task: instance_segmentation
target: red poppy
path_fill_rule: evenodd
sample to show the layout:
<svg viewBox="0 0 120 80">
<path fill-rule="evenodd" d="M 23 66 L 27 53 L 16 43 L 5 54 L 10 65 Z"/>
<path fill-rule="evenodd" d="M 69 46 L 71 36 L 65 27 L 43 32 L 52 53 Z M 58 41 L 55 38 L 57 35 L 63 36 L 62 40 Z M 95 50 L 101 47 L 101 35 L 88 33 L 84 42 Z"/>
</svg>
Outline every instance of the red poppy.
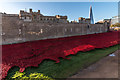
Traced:
<svg viewBox="0 0 120 80">
<path fill-rule="evenodd" d="M 15 44 L 6 45 L 2 45 L 2 74 L 1 73 L 0 75 L 1 77 L 1 74 L 3 79 L 6 76 L 9 69 L 14 66 L 19 66 L 20 68 L 20 72 L 22 72 L 24 71 L 26 67 L 34 66 L 36 67 L 45 59 L 50 59 L 56 61 L 56 63 L 59 63 L 59 59 L 57 58 L 61 57 L 65 59 L 68 59 L 65 57 L 71 54 L 75 54 L 74 55 L 79 51 L 87 51 L 92 50 L 96 48 L 104 48 L 112 46 L 118 44 L 118 43 L 120 40 L 119 38 L 118 40 L 118 33 L 120 32 L 116 31 L 118 32 L 109 32 L 96 34 L 92 34 L 79 36 L 66 37 L 64 38 L 50 39 L 34 41 L 21 43 Z"/>
</svg>

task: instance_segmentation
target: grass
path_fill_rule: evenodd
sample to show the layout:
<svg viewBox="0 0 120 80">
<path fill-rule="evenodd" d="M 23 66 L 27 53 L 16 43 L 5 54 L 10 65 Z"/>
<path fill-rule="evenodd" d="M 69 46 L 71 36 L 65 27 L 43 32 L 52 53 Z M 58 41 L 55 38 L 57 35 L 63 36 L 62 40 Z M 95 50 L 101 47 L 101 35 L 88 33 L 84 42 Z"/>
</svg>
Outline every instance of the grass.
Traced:
<svg viewBox="0 0 120 80">
<path fill-rule="evenodd" d="M 29 76 L 32 73 L 39 73 L 43 74 L 52 78 L 66 78 L 73 75 L 74 74 L 79 70 L 81 70 L 86 67 L 94 63 L 102 58 L 115 51 L 119 49 L 118 48 L 120 45 L 116 45 L 108 48 L 102 49 L 97 49 L 86 52 L 79 52 L 75 55 L 74 55 L 67 56 L 71 58 L 71 59 L 66 60 L 65 58 L 65 60 L 60 58 L 60 63 L 55 63 L 55 61 L 49 60 L 44 60 L 40 65 L 39 63 L 39 67 L 30 67 L 26 68 L 24 72 L 25 74 L 25 76 Z M 15 75 L 18 70 L 19 72 L 19 67 L 15 67 L 11 68 L 8 72 L 8 74 L 6 78 L 10 78 L 14 76 Z"/>
</svg>

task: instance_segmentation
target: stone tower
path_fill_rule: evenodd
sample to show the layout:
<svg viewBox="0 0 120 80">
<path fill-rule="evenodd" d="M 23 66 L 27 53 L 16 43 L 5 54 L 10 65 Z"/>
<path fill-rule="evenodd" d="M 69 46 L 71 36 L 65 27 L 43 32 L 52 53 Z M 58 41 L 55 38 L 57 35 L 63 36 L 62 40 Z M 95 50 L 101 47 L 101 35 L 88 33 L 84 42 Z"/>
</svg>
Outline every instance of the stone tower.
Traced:
<svg viewBox="0 0 120 80">
<path fill-rule="evenodd" d="M 92 10 L 92 6 L 90 6 L 90 10 L 89 15 L 91 22 L 91 24 L 94 24 L 93 14 Z"/>
</svg>

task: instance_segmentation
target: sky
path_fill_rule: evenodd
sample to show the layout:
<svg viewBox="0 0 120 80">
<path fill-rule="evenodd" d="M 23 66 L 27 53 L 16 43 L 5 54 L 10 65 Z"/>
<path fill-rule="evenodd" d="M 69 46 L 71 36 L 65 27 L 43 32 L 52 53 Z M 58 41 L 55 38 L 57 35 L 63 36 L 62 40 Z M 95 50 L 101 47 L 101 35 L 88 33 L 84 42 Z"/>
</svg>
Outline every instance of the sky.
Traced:
<svg viewBox="0 0 120 80">
<path fill-rule="evenodd" d="M 93 15 L 95 22 L 99 21 L 100 20 L 112 18 L 113 16 L 117 16 L 118 14 L 118 2 L 1 2 L 0 5 L 0 12 L 6 12 L 8 14 L 19 14 L 19 13 L 20 10 L 24 10 L 29 11 L 29 8 L 32 8 L 35 13 L 38 9 L 42 12 L 40 13 L 47 16 L 52 16 L 59 15 L 66 16 L 64 15 L 68 16 L 68 20 L 70 21 L 74 20 L 78 20 L 79 17 L 82 17 L 89 18 L 89 9 L 91 5 L 93 10 Z"/>
<path fill-rule="evenodd" d="M 120 0 L 0 0 L 0 2 L 119 2 Z"/>
</svg>

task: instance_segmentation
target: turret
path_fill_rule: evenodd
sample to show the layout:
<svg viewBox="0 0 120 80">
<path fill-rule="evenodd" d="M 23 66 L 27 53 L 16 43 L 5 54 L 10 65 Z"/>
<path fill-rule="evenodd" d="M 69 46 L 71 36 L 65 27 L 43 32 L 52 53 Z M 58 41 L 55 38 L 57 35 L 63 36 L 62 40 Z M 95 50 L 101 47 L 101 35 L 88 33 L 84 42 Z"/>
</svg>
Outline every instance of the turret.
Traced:
<svg viewBox="0 0 120 80">
<path fill-rule="evenodd" d="M 29 9 L 29 12 L 32 13 L 32 9 Z"/>
<path fill-rule="evenodd" d="M 39 15 L 40 14 L 40 10 L 38 10 Z"/>
</svg>

